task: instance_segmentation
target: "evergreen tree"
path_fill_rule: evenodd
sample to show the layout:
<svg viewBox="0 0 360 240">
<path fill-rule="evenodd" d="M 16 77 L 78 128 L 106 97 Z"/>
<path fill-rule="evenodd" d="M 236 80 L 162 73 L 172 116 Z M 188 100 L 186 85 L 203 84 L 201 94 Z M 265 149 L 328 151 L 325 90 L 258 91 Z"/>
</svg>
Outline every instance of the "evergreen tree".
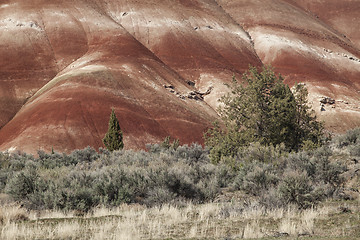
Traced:
<svg viewBox="0 0 360 240">
<path fill-rule="evenodd" d="M 205 143 L 210 149 L 210 156 L 214 162 L 218 162 L 223 157 L 232 157 L 237 154 L 239 147 L 247 145 L 253 142 L 258 142 L 264 145 L 275 145 L 284 144 L 289 151 L 299 149 L 305 141 L 311 141 L 315 144 L 319 144 L 323 129 L 321 122 L 319 123 L 307 103 L 307 91 L 304 85 L 296 85 L 294 93 L 289 89 L 288 85 L 284 84 L 281 75 L 276 76 L 271 67 L 264 67 L 261 73 L 255 67 L 251 67 L 249 71 L 243 75 L 244 83 L 240 83 L 234 78 L 230 86 L 231 92 L 220 99 L 222 107 L 218 110 L 225 126 L 222 128 L 218 122 L 216 125 L 205 134 Z"/>
<path fill-rule="evenodd" d="M 123 140 L 122 132 L 120 128 L 119 122 L 115 114 L 114 110 L 113 108 L 110 117 L 108 130 L 103 140 L 103 142 L 105 146 L 109 151 L 120 150 L 124 147 Z"/>
<path fill-rule="evenodd" d="M 309 105 L 307 99 L 308 95 L 308 91 L 304 84 L 296 84 L 293 88 L 293 93 L 295 97 L 296 101 L 296 125 L 297 127 L 296 136 L 302 144 L 302 148 L 304 144 L 311 145 L 314 147 L 319 147 L 322 143 L 322 137 L 324 134 L 324 127 L 322 122 L 317 121 L 316 117 L 315 112 Z"/>
</svg>

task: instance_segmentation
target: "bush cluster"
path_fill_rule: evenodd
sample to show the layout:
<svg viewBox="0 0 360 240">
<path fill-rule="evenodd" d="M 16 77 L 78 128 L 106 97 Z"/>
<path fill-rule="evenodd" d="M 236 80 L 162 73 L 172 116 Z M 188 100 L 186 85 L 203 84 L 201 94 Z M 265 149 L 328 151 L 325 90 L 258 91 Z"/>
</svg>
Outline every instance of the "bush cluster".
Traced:
<svg viewBox="0 0 360 240">
<path fill-rule="evenodd" d="M 258 199 L 259 203 L 268 207 L 282 207 L 292 203 L 302 208 L 310 207 L 325 199 L 335 196 L 343 184 L 342 173 L 347 170 L 344 166 L 330 161 L 333 152 L 330 147 L 325 146 L 315 150 L 292 153 L 288 153 L 284 146 L 268 147 L 256 143 L 240 149 L 234 158 L 225 158 L 215 165 L 209 158 L 209 151 L 198 144 L 180 146 L 176 145 L 157 144 L 147 145 L 147 151 L 127 151 L 123 150 L 111 152 L 105 149 L 95 150 L 89 147 L 82 150 L 77 150 L 70 154 L 66 154 L 38 152 L 38 157 L 21 153 L 0 153 L 0 191 L 8 194 L 15 200 L 32 209 L 46 209 L 77 210 L 81 212 L 86 212 L 99 205 L 111 207 L 126 203 L 136 203 L 153 206 L 169 203 L 182 205 L 188 202 L 201 203 L 214 201 L 224 188 L 234 192 L 241 191 L 249 196 L 249 199 Z"/>
<path fill-rule="evenodd" d="M 323 147 L 310 152 L 287 153 L 282 151 L 281 148 L 266 147 L 257 144 L 253 144 L 248 148 L 243 149 L 238 155 L 238 161 L 243 163 L 238 171 L 232 185 L 235 190 L 242 190 L 251 195 L 259 197 L 260 202 L 267 207 L 283 207 L 289 204 L 294 204 L 302 208 L 307 208 L 315 205 L 322 200 L 335 196 L 342 185 L 343 181 L 341 174 L 347 170 L 343 165 L 330 162 L 331 150 L 327 147 Z"/>
<path fill-rule="evenodd" d="M 346 149 L 350 154 L 351 155 L 355 157 L 360 157 L 360 128 L 354 128 L 356 129 L 349 130 L 346 134 L 337 136 L 337 137 L 333 139 L 333 146 L 338 149 Z"/>
<path fill-rule="evenodd" d="M 199 145 L 195 144 L 191 146 L 180 146 L 176 149 L 170 149 L 157 145 L 149 145 L 150 152 L 116 151 L 112 152 L 102 149 L 97 153 L 94 149 L 88 148 L 81 150 L 77 150 L 68 155 L 64 154 L 39 152 L 37 158 L 24 154 L 11 154 L 1 153 L 1 176 L 2 184 L 0 190 L 12 196 L 14 200 L 22 202 L 25 206 L 35 209 L 52 209 L 77 210 L 85 212 L 98 205 L 117 206 L 123 203 L 138 203 L 150 206 L 171 203 L 179 204 L 190 201 L 198 203 L 212 201 L 218 193 L 221 186 L 225 184 L 223 178 L 223 168 L 219 168 L 208 161 L 208 152 Z"/>
</svg>

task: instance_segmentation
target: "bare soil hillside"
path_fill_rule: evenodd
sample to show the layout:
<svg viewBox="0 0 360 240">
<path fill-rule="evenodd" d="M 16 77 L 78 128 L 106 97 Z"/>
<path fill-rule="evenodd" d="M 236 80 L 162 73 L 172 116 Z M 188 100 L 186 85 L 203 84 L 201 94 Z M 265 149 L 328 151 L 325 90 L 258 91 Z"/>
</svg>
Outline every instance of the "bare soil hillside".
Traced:
<svg viewBox="0 0 360 240">
<path fill-rule="evenodd" d="M 338 133 L 360 124 L 360 34 L 358 28 L 360 2 L 353 0 L 338 1 L 256 0 L 168 0 L 161 1 L 110 0 L 3 0 L 0 6 L 0 150 L 15 149 L 35 153 L 38 149 L 46 150 L 69 151 L 89 145 L 96 148 L 103 146 L 102 139 L 106 131 L 111 108 L 114 108 L 123 131 L 126 148 L 144 148 L 146 143 L 160 141 L 167 136 L 180 139 L 181 143 L 202 142 L 202 134 L 218 117 L 216 110 L 218 104 L 217 99 L 227 91 L 225 83 L 231 82 L 233 74 L 239 78 L 249 65 L 260 66 L 264 64 L 270 64 L 285 77 L 286 83 L 305 82 L 310 89 L 310 100 L 321 119 L 325 120 L 328 129 Z M 335 104 L 325 104 L 320 112 L 320 100 L 326 96 L 335 100 Z"/>
</svg>

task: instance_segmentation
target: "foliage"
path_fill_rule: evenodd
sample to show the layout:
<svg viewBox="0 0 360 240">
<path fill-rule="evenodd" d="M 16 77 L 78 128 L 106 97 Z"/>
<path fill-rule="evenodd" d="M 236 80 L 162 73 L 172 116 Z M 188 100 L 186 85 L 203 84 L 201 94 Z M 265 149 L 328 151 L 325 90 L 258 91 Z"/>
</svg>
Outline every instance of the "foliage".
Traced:
<svg viewBox="0 0 360 240">
<path fill-rule="evenodd" d="M 296 146 L 295 150 L 301 148 L 305 150 L 312 150 L 317 148 L 321 146 L 324 142 L 325 137 L 324 128 L 323 122 L 319 122 L 316 117 L 315 112 L 309 105 L 307 100 L 308 94 L 308 90 L 304 84 L 295 84 L 293 88 L 293 94 L 295 98 L 296 106 L 296 137 L 298 145 Z M 328 138 L 330 137 L 326 136 Z"/>
<path fill-rule="evenodd" d="M 291 173 L 286 174 L 285 178 L 279 186 L 279 190 L 280 196 L 285 203 L 298 205 L 301 208 L 305 208 L 309 207 L 313 205 L 316 198 L 313 189 L 312 185 L 305 173 L 293 172 L 289 172 Z"/>
<path fill-rule="evenodd" d="M 341 193 L 344 186 L 344 173 L 349 170 L 343 165 L 333 160 L 335 149 L 326 145 L 311 151 L 303 151 L 288 153 L 282 145 L 275 147 L 271 145 L 267 146 L 257 143 L 253 143 L 248 146 L 242 146 L 235 157 L 230 159 L 224 158 L 217 164 L 211 163 L 208 150 L 197 144 L 179 146 L 175 148 L 156 144 L 148 146 L 149 151 L 115 151 L 111 152 L 105 149 L 100 149 L 100 153 L 89 147 L 82 150 L 77 150 L 70 154 L 48 153 L 39 151 L 37 157 L 20 153 L 0 153 L 0 177 L 3 182 L 0 189 L 0 193 L 6 193 L 29 209 L 58 209 L 66 211 L 75 210 L 84 213 L 100 205 L 110 207 L 119 206 L 124 203 L 137 203 L 149 206 L 160 206 L 166 204 L 173 204 L 182 205 L 190 201 L 194 203 L 211 202 L 223 198 L 222 192 L 236 196 L 239 191 L 248 198 L 267 208 L 284 207 L 290 204 L 294 204 L 301 208 L 307 208 L 315 205 L 321 201 L 335 197 L 347 197 Z"/>
<path fill-rule="evenodd" d="M 334 138 L 335 147 L 339 148 L 341 149 L 349 146 L 358 145 L 360 144 L 360 128 L 354 128 L 356 129 L 352 129 L 346 132 L 345 134 L 337 136 L 338 137 Z"/>
<path fill-rule="evenodd" d="M 171 148 L 175 150 L 180 146 L 180 144 L 179 139 L 172 140 L 174 141 L 171 144 L 171 137 L 169 136 L 167 136 L 161 144 L 161 147 L 166 149 L 170 149 Z"/>
<path fill-rule="evenodd" d="M 350 152 L 352 156 L 360 157 L 360 142 L 350 148 Z"/>
<path fill-rule="evenodd" d="M 213 128 L 208 131 L 205 135 L 206 144 L 210 149 L 211 153 L 210 157 L 215 162 L 219 162 L 222 157 L 234 157 L 242 146 L 247 146 L 254 141 L 266 146 L 284 144 L 287 150 L 299 150 L 304 142 L 306 147 L 310 146 L 309 141 L 315 146 L 320 146 L 323 134 L 323 127 L 322 123 L 318 122 L 314 113 L 308 105 L 307 100 L 308 92 L 304 85 L 300 84 L 295 85 L 293 93 L 290 89 L 283 81 L 282 75 L 276 76 L 271 67 L 264 67 L 261 73 L 255 67 L 251 67 L 248 73 L 243 74 L 243 79 L 246 83 L 240 83 L 234 78 L 230 86 L 231 92 L 220 99 L 222 106 L 219 111 L 226 129 L 221 127 L 219 123 L 215 123 Z"/>
<path fill-rule="evenodd" d="M 22 202 L 26 207 L 36 209 L 49 209 L 76 210 L 86 212 L 97 205 L 118 206 L 124 203 L 141 203 L 149 206 L 158 205 L 171 202 L 178 203 L 185 201 L 201 202 L 212 201 L 218 193 L 220 188 L 227 180 L 228 175 L 224 175 L 223 169 L 219 169 L 209 163 L 206 150 L 194 143 L 192 146 L 180 146 L 176 148 L 161 148 L 156 152 L 147 152 L 119 151 L 98 153 L 93 149 L 88 147 L 82 150 L 77 150 L 68 155 L 64 154 L 39 152 L 39 157 L 34 159 L 31 155 L 24 155 L 27 159 L 19 166 L 19 154 L 8 155 L 8 162 L 2 166 L 1 177 L 4 181 L 3 191 L 11 196 L 14 200 Z"/>
<path fill-rule="evenodd" d="M 120 150 L 124 147 L 123 140 L 122 132 L 120 128 L 119 122 L 115 114 L 114 110 L 113 108 L 110 117 L 108 130 L 103 140 L 103 142 L 106 147 L 109 151 Z"/>
<path fill-rule="evenodd" d="M 348 130 L 345 134 L 336 136 L 332 139 L 332 145 L 331 143 L 332 148 L 337 149 L 341 152 L 348 152 L 353 157 L 360 157 L 360 129 L 359 127 L 354 129 Z"/>
</svg>

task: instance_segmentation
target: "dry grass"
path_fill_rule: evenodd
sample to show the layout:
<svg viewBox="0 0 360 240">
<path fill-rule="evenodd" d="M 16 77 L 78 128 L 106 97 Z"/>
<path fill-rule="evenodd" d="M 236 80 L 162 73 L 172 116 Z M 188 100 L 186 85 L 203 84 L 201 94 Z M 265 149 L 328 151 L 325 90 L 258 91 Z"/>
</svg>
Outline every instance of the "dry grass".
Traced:
<svg viewBox="0 0 360 240">
<path fill-rule="evenodd" d="M 254 206 L 245 208 L 235 204 L 212 204 L 194 205 L 190 204 L 181 208 L 168 205 L 161 207 L 149 208 L 139 205 L 123 205 L 117 208 L 109 209 L 100 207 L 83 217 L 74 217 L 74 213 L 50 212 L 29 212 L 18 206 L 12 204 L 0 207 L 0 218 L 3 219 L 0 228 L 0 239 L 120 239 L 210 239 L 224 239 L 259 238 L 275 236 L 284 236 L 297 237 L 301 235 L 317 236 L 322 234 L 317 222 L 325 221 L 332 216 L 338 216 L 339 209 L 337 205 L 329 205 L 316 209 L 300 211 L 295 208 L 279 209 L 271 211 Z M 341 235 L 345 232 L 338 229 L 338 234 Z M 345 223 L 350 226 L 351 222 Z"/>
<path fill-rule="evenodd" d="M 307 235 L 313 235 L 314 233 L 314 222 L 316 218 L 317 218 L 328 211 L 327 209 L 323 209 L 319 210 L 310 209 L 302 212 L 298 212 L 290 213 L 292 212 L 287 212 L 281 220 L 280 223 L 279 228 L 279 232 L 282 233 L 286 233 L 290 235 L 290 236 Z"/>
<path fill-rule="evenodd" d="M 22 209 L 19 205 L 13 204 L 8 204 L 4 205 L 0 205 L 0 222 L 2 225 L 7 224 L 13 222 L 24 221 L 29 219 L 29 215 L 27 211 L 23 208 Z"/>
</svg>

